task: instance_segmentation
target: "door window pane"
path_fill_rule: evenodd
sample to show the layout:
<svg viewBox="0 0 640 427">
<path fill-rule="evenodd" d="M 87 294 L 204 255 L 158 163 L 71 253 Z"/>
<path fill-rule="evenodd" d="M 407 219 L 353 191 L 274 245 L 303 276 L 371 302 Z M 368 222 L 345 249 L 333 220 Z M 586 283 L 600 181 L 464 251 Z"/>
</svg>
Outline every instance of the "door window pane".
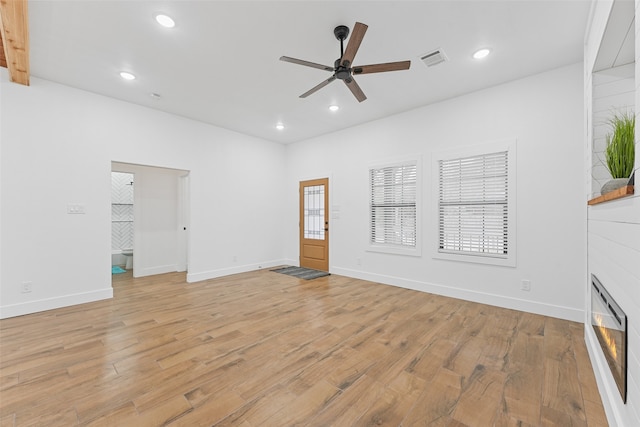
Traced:
<svg viewBox="0 0 640 427">
<path fill-rule="evenodd" d="M 312 186 L 304 187 L 304 238 L 306 239 L 325 240 L 325 235 L 324 227 L 325 209 L 324 203 L 325 199 L 325 192 L 324 185 L 319 185 L 317 186 Z"/>
</svg>

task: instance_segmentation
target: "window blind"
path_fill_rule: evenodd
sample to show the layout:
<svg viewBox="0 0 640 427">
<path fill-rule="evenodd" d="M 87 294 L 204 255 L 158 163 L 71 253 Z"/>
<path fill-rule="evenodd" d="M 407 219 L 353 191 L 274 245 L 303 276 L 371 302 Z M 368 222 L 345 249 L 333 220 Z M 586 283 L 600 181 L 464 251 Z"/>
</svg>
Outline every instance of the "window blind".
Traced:
<svg viewBox="0 0 640 427">
<path fill-rule="evenodd" d="M 506 258 L 508 253 L 508 150 L 476 156 L 439 161 L 439 251 L 445 252 Z"/>
<path fill-rule="evenodd" d="M 370 243 L 403 247 L 416 248 L 416 205 L 417 183 L 417 164 L 412 164 L 399 165 L 370 169 Z"/>
</svg>

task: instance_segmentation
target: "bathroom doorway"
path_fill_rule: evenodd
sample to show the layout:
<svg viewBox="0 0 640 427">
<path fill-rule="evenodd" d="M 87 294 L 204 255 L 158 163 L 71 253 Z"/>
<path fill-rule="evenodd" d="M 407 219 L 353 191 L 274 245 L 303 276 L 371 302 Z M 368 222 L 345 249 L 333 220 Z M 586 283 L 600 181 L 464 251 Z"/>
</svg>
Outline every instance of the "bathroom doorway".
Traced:
<svg viewBox="0 0 640 427">
<path fill-rule="evenodd" d="M 132 193 L 133 197 L 131 222 L 133 233 L 133 239 L 131 248 L 131 269 L 124 267 L 125 271 L 131 271 L 134 278 L 179 271 L 188 271 L 188 229 L 189 207 L 189 171 L 116 162 L 112 162 L 112 173 L 132 174 L 133 178 Z M 112 206 L 112 222 L 114 218 Z M 121 254 L 124 258 L 129 255 Z M 112 248 L 114 244 L 112 235 Z"/>
<path fill-rule="evenodd" d="M 111 172 L 111 240 L 112 274 L 119 274 L 124 272 L 133 268 L 132 257 L 134 242 L 134 174 L 123 172 Z"/>
</svg>

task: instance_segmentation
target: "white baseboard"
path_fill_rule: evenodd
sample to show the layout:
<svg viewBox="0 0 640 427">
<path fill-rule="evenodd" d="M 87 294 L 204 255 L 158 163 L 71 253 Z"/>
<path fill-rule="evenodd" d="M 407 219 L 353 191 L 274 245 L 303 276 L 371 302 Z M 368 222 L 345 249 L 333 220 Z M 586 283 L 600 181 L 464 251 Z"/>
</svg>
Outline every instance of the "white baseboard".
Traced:
<svg viewBox="0 0 640 427">
<path fill-rule="evenodd" d="M 331 273 L 395 286 L 474 302 L 511 309 L 522 311 L 584 323 L 584 311 L 578 309 L 542 303 L 463 289 L 425 282 L 402 278 L 371 273 L 356 270 L 341 268 L 332 268 Z"/>
<path fill-rule="evenodd" d="M 179 271 L 177 265 L 173 264 L 174 265 L 169 265 L 153 267 L 141 269 L 134 269 L 134 277 L 137 278 L 149 276 L 153 275 L 169 273 Z"/>
<path fill-rule="evenodd" d="M 113 289 L 110 287 L 105 289 L 90 292 L 67 295 L 59 297 L 38 300 L 4 306 L 0 306 L 0 319 L 9 318 L 59 308 L 96 301 L 113 298 Z"/>
<path fill-rule="evenodd" d="M 187 282 L 190 283 L 236 274 L 267 268 L 269 268 L 287 264 L 287 260 L 273 260 L 259 263 L 248 264 L 234 267 L 224 268 L 221 269 L 195 273 L 187 273 Z"/>
</svg>

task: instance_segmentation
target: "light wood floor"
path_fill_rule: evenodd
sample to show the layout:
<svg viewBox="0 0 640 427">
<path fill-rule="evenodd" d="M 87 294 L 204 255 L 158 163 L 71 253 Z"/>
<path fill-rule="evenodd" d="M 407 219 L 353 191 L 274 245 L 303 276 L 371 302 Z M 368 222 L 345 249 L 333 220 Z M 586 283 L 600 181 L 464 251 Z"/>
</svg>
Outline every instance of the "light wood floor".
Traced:
<svg viewBox="0 0 640 427">
<path fill-rule="evenodd" d="M 133 280 L 129 273 L 114 276 L 114 299 L 0 321 L 0 426 L 61 426 L 84 425 L 127 426 L 281 426 L 298 425 L 321 426 L 607 426 L 586 349 L 581 324 L 477 304 L 334 275 L 309 282 L 265 270 L 191 284 L 186 283 L 184 273 L 169 274 Z"/>
</svg>

